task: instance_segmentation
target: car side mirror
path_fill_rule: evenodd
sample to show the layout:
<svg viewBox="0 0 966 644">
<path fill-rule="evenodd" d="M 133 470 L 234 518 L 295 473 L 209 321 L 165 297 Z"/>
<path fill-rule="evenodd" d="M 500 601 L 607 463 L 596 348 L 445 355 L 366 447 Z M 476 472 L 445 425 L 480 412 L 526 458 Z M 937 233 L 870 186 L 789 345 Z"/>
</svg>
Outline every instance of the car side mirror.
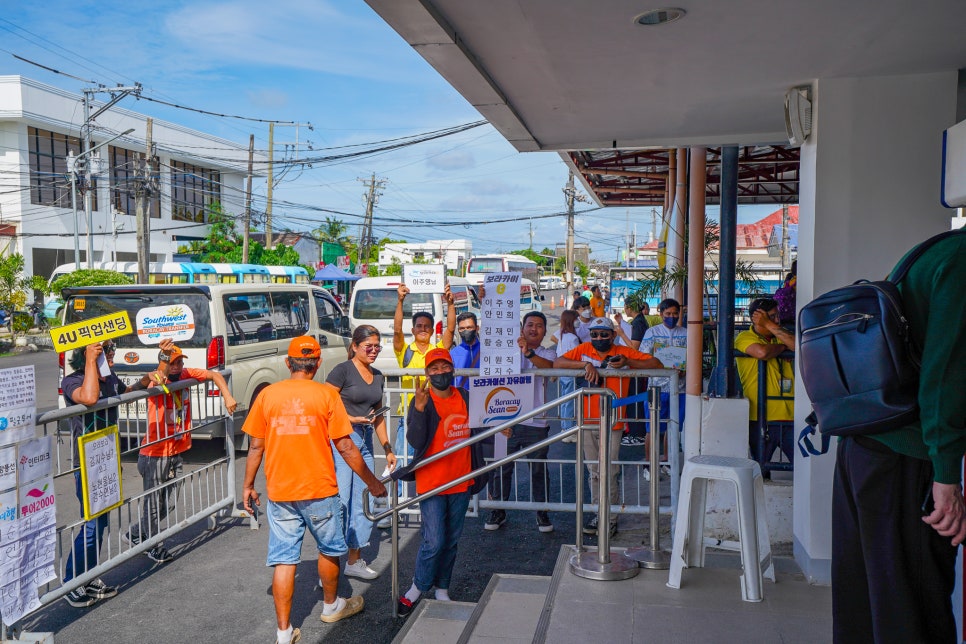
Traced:
<svg viewBox="0 0 966 644">
<path fill-rule="evenodd" d="M 348 315 L 343 315 L 340 320 L 340 331 L 341 335 L 348 336 L 350 335 L 350 323 Z"/>
</svg>

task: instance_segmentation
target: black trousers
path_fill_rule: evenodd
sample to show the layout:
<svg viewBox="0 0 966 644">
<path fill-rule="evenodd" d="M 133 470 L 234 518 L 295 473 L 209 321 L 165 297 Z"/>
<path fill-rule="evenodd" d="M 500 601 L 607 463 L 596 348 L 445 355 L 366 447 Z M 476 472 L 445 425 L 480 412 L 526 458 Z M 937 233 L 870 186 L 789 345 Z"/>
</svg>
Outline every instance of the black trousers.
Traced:
<svg viewBox="0 0 966 644">
<path fill-rule="evenodd" d="M 833 490 L 832 542 L 832 585 L 834 642 L 841 644 L 869 643 L 958 642 L 951 600 L 954 583 L 957 548 L 952 546 L 950 537 L 943 537 L 921 520 L 923 502 L 934 480 L 931 462 L 898 454 L 874 439 L 863 437 L 839 438 Z"/>
</svg>

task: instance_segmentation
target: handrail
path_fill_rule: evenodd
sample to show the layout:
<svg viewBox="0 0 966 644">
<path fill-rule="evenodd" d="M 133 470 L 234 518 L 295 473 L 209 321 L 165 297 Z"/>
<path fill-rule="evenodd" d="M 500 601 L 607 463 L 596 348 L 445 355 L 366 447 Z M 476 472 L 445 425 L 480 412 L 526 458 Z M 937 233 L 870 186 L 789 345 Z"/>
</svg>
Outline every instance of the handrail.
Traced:
<svg viewBox="0 0 966 644">
<path fill-rule="evenodd" d="M 398 570 L 398 513 L 422 500 L 434 497 L 448 489 L 513 462 L 535 451 L 572 435 L 577 435 L 577 467 L 582 471 L 583 457 L 583 424 L 579 422 L 573 427 L 556 434 L 422 494 L 418 494 L 400 504 L 398 498 L 398 487 L 394 484 L 390 485 L 391 506 L 386 510 L 377 514 L 370 513 L 369 493 L 368 489 L 363 490 L 362 508 L 365 515 L 369 520 L 375 521 L 391 515 L 391 574 L 390 599 L 393 617 L 398 617 L 398 606 L 396 599 L 399 593 Z M 606 388 L 586 388 L 580 389 L 540 406 L 521 416 L 475 435 L 464 441 L 416 463 L 410 471 L 415 471 L 440 459 L 550 410 L 571 399 L 576 401 L 577 419 L 582 419 L 583 398 L 587 395 L 600 395 L 601 412 L 605 411 L 604 398 L 615 398 L 614 392 Z M 606 527 L 609 521 L 609 494 L 598 499 L 599 516 L 604 528 L 598 530 L 598 557 L 603 565 L 609 563 L 609 533 Z M 577 495 L 576 546 L 578 557 L 582 549 L 582 524 L 583 500 L 582 485 L 578 474 Z M 601 489 L 606 490 L 609 485 L 609 451 L 602 449 L 599 457 L 606 466 L 601 469 Z M 600 432 L 611 432 L 612 414 L 607 404 L 606 413 L 601 414 Z M 379 479 L 383 484 L 392 480 L 390 476 Z"/>
</svg>

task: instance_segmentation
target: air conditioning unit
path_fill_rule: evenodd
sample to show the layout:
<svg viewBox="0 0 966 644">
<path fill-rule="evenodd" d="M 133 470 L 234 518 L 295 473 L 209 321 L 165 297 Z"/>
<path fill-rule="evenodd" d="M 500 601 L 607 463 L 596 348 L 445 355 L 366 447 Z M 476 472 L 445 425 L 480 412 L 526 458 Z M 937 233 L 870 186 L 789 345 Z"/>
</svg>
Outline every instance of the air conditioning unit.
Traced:
<svg viewBox="0 0 966 644">
<path fill-rule="evenodd" d="M 812 116 L 810 96 L 810 86 L 802 86 L 789 89 L 785 95 L 785 124 L 787 137 L 791 146 L 800 147 L 811 133 L 812 123 Z"/>
</svg>

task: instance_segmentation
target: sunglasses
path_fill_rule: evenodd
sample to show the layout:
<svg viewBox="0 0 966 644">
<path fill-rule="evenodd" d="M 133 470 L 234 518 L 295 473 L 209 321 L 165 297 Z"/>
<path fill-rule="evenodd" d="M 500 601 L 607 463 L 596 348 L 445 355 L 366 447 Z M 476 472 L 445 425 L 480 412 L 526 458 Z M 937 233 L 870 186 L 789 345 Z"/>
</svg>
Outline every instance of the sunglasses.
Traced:
<svg viewBox="0 0 966 644">
<path fill-rule="evenodd" d="M 383 347 L 380 345 L 371 345 L 365 344 L 367 345 L 361 345 L 361 348 L 367 353 L 378 353 L 382 351 Z"/>
<path fill-rule="evenodd" d="M 609 331 L 594 332 L 592 330 L 589 334 L 589 337 L 593 339 L 607 339 L 612 337 L 612 333 Z"/>
</svg>

